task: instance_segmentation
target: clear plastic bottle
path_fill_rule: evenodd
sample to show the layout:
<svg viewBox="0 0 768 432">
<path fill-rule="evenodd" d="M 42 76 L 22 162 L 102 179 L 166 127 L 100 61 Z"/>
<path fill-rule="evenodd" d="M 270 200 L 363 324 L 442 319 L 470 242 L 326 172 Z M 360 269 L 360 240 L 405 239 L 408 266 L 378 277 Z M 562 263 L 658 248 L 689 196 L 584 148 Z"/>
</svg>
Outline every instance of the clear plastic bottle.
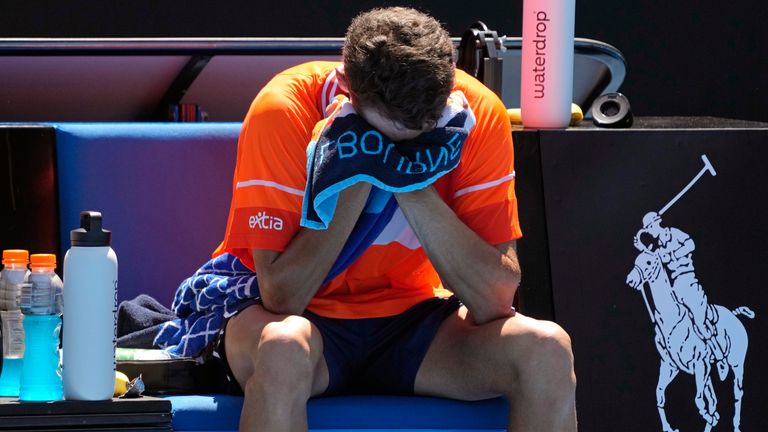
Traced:
<svg viewBox="0 0 768 432">
<path fill-rule="evenodd" d="M 573 98 L 575 0 L 523 0 L 523 17 L 521 75 L 521 116 L 523 124 L 526 128 L 564 128 L 569 125 Z"/>
<path fill-rule="evenodd" d="M 29 253 L 25 250 L 3 250 L 3 269 L 0 273 L 0 316 L 2 320 L 2 344 L 3 366 L 0 378 L 0 396 L 15 397 L 19 395 L 20 377 L 25 349 L 24 342 L 23 316 L 18 305 L 21 287 L 27 280 L 29 273 L 27 267 L 29 259 Z"/>
<path fill-rule="evenodd" d="M 63 389 L 60 365 L 59 347 L 61 326 L 61 304 L 57 302 L 57 293 L 60 297 L 64 284 L 55 272 L 56 264 L 56 256 L 52 254 L 33 254 L 30 258 L 30 273 L 27 284 L 22 285 L 20 307 L 24 317 L 25 343 L 26 351 L 21 375 L 19 399 L 23 401 L 47 401 L 63 399 Z"/>
<path fill-rule="evenodd" d="M 63 374 L 65 398 L 69 400 L 110 400 L 114 392 L 117 295 L 117 256 L 110 246 L 112 233 L 102 229 L 102 215 L 97 212 L 82 212 L 80 216 L 80 228 L 72 231 L 70 235 L 72 246 L 66 254 L 64 262 L 64 305 L 65 313 L 64 324 L 66 328 L 63 335 Z"/>
</svg>

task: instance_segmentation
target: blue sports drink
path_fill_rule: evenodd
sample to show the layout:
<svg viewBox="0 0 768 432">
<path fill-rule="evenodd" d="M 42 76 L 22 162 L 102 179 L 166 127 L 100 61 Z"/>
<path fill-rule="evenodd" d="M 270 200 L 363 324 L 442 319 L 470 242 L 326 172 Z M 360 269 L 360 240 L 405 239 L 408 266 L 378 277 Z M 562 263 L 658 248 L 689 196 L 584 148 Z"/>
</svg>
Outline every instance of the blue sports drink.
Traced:
<svg viewBox="0 0 768 432">
<path fill-rule="evenodd" d="M 25 315 L 24 320 L 24 327 L 26 338 L 25 355 L 22 369 L 19 399 L 23 401 L 44 401 L 61 400 L 63 396 L 63 389 L 59 362 L 60 358 L 58 353 L 61 319 L 60 315 Z"/>
<path fill-rule="evenodd" d="M 54 272 L 56 261 L 55 254 L 36 254 L 31 256 L 31 271 L 27 284 L 22 285 L 20 307 L 24 314 L 25 354 L 21 375 L 19 399 L 23 401 L 44 401 L 59 400 L 63 398 L 63 388 L 61 375 L 59 350 L 61 325 L 61 303 L 56 299 L 60 297 L 63 284 L 60 278 Z"/>
</svg>

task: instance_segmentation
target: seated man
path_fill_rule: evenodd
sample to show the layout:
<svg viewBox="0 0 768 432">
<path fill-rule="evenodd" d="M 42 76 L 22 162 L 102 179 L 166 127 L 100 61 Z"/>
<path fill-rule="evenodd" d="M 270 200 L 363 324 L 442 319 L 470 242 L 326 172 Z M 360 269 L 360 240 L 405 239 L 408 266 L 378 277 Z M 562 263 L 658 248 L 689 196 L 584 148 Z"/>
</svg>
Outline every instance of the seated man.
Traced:
<svg viewBox="0 0 768 432">
<path fill-rule="evenodd" d="M 557 325 L 516 314 L 511 305 L 521 276 L 514 243 L 521 235 L 515 206 L 512 134 L 503 104 L 493 93 L 467 74 L 454 69 L 452 40 L 436 20 L 410 8 L 385 8 L 361 14 L 349 26 L 343 52 L 343 63 L 315 62 L 294 67 L 277 75 L 256 97 L 242 126 L 227 233 L 217 253 L 231 253 L 257 274 L 260 299 L 226 320 L 217 350 L 245 395 L 240 423 L 241 431 L 291 431 L 307 429 L 306 402 L 312 396 L 356 392 L 430 395 L 471 401 L 505 395 L 510 401 L 510 431 L 575 431 L 576 426 L 573 358 L 568 335 Z M 477 121 L 464 143 L 459 166 L 423 189 L 394 194 L 399 206 L 384 230 L 352 264 L 327 283 L 323 283 L 364 209 L 372 186 L 362 181 L 341 190 L 333 219 L 324 231 L 299 226 L 307 174 L 307 147 L 316 124 L 333 109 L 336 95 L 346 95 L 360 117 L 394 143 L 414 140 L 435 127 L 453 91 L 462 92 Z M 443 287 L 456 295 L 448 298 L 435 296 L 435 289 Z"/>
</svg>

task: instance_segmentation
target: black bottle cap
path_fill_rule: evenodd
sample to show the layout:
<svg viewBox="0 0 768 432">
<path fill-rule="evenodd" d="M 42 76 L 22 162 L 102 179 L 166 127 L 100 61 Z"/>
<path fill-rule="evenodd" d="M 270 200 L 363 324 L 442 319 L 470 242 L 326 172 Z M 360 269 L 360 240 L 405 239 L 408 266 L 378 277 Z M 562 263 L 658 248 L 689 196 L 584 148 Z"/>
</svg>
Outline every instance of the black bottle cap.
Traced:
<svg viewBox="0 0 768 432">
<path fill-rule="evenodd" d="M 108 246 L 111 244 L 111 232 L 107 230 L 102 230 L 102 216 L 100 212 L 92 211 L 84 211 L 80 213 L 80 228 L 70 231 L 71 246 L 95 247 Z"/>
</svg>

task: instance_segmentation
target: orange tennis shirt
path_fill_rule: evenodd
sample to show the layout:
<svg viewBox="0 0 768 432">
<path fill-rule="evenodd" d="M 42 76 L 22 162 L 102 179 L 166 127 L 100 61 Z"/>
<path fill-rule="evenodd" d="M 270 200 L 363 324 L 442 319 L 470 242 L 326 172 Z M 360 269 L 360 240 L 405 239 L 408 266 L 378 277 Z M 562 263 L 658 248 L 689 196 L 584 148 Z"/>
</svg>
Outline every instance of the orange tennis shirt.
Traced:
<svg viewBox="0 0 768 432">
<path fill-rule="evenodd" d="M 251 254 L 252 249 L 284 250 L 298 231 L 306 178 L 306 149 L 316 124 L 323 119 L 325 108 L 340 91 L 335 78 L 338 62 L 311 62 L 285 70 L 274 77 L 255 98 L 243 123 L 238 144 L 237 160 L 233 182 L 233 195 L 225 237 L 213 256 L 228 252 L 238 256 L 244 264 L 257 272 Z M 434 185 L 439 194 L 465 224 L 491 245 L 521 238 L 514 187 L 514 158 L 510 124 L 503 103 L 480 82 L 462 71 L 456 70 L 455 88 L 465 94 L 477 121 L 464 146 L 458 167 L 438 180 Z M 308 306 L 309 310 L 321 316 L 340 318 L 361 318 L 391 316 L 402 312 L 419 302 L 435 296 L 441 285 L 439 277 L 399 209 L 372 245 L 348 268 L 319 290 Z"/>
</svg>

